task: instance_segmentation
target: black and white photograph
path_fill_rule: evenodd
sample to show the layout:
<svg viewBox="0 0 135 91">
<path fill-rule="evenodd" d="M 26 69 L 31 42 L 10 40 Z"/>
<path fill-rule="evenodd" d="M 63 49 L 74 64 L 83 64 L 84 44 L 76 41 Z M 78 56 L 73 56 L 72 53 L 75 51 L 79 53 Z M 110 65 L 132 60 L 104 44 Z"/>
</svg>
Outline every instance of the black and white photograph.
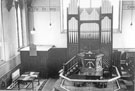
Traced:
<svg viewBox="0 0 135 91">
<path fill-rule="evenodd" d="M 0 91 L 135 91 L 135 51 L 135 0 L 0 0 Z"/>
</svg>

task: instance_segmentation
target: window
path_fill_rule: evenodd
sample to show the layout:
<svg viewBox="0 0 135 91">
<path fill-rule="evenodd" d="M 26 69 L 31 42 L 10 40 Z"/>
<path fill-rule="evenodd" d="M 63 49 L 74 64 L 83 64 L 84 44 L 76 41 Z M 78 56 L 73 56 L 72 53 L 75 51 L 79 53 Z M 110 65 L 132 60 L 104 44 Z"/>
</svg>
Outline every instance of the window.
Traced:
<svg viewBox="0 0 135 91">
<path fill-rule="evenodd" d="M 24 46 L 23 43 L 24 45 L 23 41 L 24 37 L 23 39 L 23 31 L 22 26 L 23 28 L 22 23 L 22 19 L 21 10 L 19 4 L 17 4 L 18 6 L 16 9 L 16 16 L 17 28 L 18 42 L 18 47 L 19 49 L 23 47 Z"/>
<path fill-rule="evenodd" d="M 0 24 L 0 62 L 3 58 L 3 37 L 2 26 Z M 0 17 L 1 17 L 1 16 L 0 15 Z"/>
<path fill-rule="evenodd" d="M 3 32 L 2 21 L 2 17 L 1 14 L 2 16 L 1 12 L 2 14 L 1 9 L 1 0 L 0 1 L 0 65 L 3 59 L 4 61 L 4 47 L 3 36 Z"/>
<path fill-rule="evenodd" d="M 61 6 L 61 30 L 64 31 L 67 29 L 67 7 L 69 6 L 70 0 L 60 0 Z"/>
<path fill-rule="evenodd" d="M 114 31 L 118 31 L 119 29 L 120 24 L 119 26 L 121 20 L 120 17 L 121 19 L 120 15 L 122 15 L 120 13 L 121 9 L 120 11 L 121 7 L 120 9 L 121 4 L 119 0 L 109 0 L 113 6 L 113 27 Z M 61 0 L 61 29 L 62 31 L 66 31 L 67 29 L 67 9 L 69 5 L 69 2 L 70 4 L 71 0 Z M 92 7 L 92 8 L 96 7 L 100 7 L 102 3 L 103 0 L 85 0 L 85 3 L 84 0 L 77 0 L 78 2 L 78 6 L 79 4 L 80 8 L 87 8 Z"/>
<path fill-rule="evenodd" d="M 20 7 L 18 6 L 17 10 L 18 14 L 17 16 L 18 20 L 17 18 L 18 22 L 18 37 L 19 41 L 17 42 L 19 42 L 19 46 L 20 48 L 23 47 L 23 40 L 22 36 L 23 32 L 22 34 L 22 28 L 21 15 Z"/>
<path fill-rule="evenodd" d="M 118 32 L 120 30 L 121 22 L 120 24 L 121 20 L 121 16 L 122 10 L 121 1 L 117 0 L 110 0 L 113 6 L 113 26 L 114 32 Z"/>
</svg>

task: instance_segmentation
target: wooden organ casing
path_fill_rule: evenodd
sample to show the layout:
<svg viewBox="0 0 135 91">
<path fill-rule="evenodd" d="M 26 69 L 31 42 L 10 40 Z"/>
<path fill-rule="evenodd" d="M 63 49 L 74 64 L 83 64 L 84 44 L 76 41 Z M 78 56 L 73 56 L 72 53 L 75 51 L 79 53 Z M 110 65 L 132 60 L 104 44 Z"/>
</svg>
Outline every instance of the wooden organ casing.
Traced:
<svg viewBox="0 0 135 91">
<path fill-rule="evenodd" d="M 71 0 L 71 2 L 68 9 L 67 10 L 67 36 L 68 58 L 69 59 L 71 58 L 78 53 L 86 51 L 93 51 L 99 53 L 103 53 L 104 55 L 103 62 L 103 66 L 111 66 L 112 62 L 111 61 L 112 50 L 113 42 L 113 8 L 110 3 L 109 1 L 103 0 L 102 5 L 100 8 L 81 8 L 77 7 L 77 0 Z"/>
</svg>

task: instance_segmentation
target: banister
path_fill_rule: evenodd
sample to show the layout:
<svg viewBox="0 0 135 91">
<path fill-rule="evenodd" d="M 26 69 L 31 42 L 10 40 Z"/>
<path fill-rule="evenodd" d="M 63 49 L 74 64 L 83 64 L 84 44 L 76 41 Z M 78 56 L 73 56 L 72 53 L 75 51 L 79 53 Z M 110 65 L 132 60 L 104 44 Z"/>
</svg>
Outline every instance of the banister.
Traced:
<svg viewBox="0 0 135 91">
<path fill-rule="evenodd" d="M 63 72 L 61 72 L 59 76 L 69 81 L 74 82 L 111 82 L 116 80 L 120 78 L 121 77 L 119 72 L 116 66 L 113 66 L 115 69 L 117 73 L 117 76 L 113 78 L 109 79 L 97 80 L 90 80 L 86 79 L 88 80 L 82 79 L 71 79 L 63 75 Z"/>
</svg>

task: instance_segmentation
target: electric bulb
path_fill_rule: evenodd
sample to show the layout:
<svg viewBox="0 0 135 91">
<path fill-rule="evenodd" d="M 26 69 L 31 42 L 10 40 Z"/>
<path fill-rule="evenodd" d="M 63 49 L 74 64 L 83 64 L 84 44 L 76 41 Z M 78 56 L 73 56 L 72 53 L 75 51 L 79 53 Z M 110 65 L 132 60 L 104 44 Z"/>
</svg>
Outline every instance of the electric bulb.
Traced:
<svg viewBox="0 0 135 91">
<path fill-rule="evenodd" d="M 31 34 L 35 34 L 35 31 L 31 31 Z"/>
</svg>

